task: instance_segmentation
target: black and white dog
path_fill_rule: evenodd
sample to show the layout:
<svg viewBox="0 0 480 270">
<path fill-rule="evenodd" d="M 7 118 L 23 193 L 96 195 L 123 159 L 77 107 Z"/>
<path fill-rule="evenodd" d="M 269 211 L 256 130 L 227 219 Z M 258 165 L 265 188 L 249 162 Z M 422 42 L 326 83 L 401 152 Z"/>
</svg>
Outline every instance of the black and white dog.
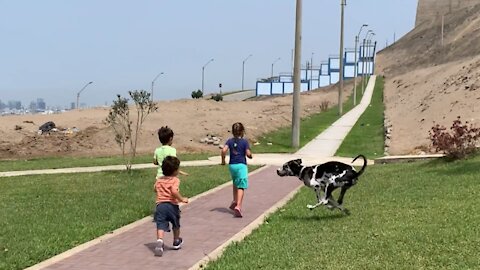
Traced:
<svg viewBox="0 0 480 270">
<path fill-rule="evenodd" d="M 317 201 L 316 205 L 307 205 L 308 209 L 313 209 L 321 205 L 326 205 L 329 209 L 337 208 L 349 215 L 349 211 L 342 206 L 344 195 L 349 188 L 356 184 L 358 178 L 364 171 L 367 165 L 367 160 L 364 155 L 359 155 L 353 159 L 352 163 L 361 157 L 364 161 L 363 167 L 357 172 L 353 166 L 341 162 L 333 161 L 313 166 L 302 166 L 302 159 L 291 160 L 284 164 L 281 168 L 277 170 L 277 174 L 282 177 L 285 176 L 296 176 L 303 182 L 305 186 L 309 187 L 315 190 Z M 332 192 L 341 186 L 340 194 L 337 201 L 334 200 L 332 196 Z M 322 198 L 320 192 L 324 190 L 324 195 Z"/>
</svg>

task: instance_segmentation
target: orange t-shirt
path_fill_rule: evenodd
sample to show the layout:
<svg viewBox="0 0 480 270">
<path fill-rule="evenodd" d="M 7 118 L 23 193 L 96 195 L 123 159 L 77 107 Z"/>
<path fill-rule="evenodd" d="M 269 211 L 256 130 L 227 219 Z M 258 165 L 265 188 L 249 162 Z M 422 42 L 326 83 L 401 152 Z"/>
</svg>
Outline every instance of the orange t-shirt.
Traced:
<svg viewBox="0 0 480 270">
<path fill-rule="evenodd" d="M 178 204 L 178 202 L 172 193 L 180 191 L 179 190 L 180 181 L 179 178 L 171 176 L 162 176 L 156 180 L 155 185 L 154 183 L 154 188 L 156 192 L 156 202 L 157 204 L 163 202 L 170 202 L 174 204 Z"/>
</svg>

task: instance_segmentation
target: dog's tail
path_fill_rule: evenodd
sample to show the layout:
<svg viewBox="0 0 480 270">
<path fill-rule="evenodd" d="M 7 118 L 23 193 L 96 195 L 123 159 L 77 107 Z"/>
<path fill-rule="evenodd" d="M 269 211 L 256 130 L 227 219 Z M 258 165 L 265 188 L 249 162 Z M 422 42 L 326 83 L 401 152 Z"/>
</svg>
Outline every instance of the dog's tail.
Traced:
<svg viewBox="0 0 480 270">
<path fill-rule="evenodd" d="M 367 165 L 367 160 L 365 156 L 360 154 L 361 155 L 359 155 L 353 159 L 352 163 L 354 163 L 357 159 L 361 157 L 364 161 L 363 166 L 356 174 L 356 177 L 354 178 L 358 178 L 364 171 Z"/>
</svg>

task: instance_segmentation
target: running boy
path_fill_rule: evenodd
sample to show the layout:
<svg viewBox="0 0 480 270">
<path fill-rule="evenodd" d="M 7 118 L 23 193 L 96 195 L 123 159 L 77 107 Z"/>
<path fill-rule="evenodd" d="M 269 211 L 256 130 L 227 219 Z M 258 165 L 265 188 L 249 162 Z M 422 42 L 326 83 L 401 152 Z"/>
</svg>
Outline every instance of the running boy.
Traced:
<svg viewBox="0 0 480 270">
<path fill-rule="evenodd" d="M 171 156 L 166 156 L 162 163 L 163 176 L 157 179 L 154 185 L 154 189 L 156 193 L 156 210 L 154 219 L 155 219 L 157 230 L 157 242 L 154 250 L 155 256 L 162 256 L 164 249 L 164 242 L 163 240 L 164 232 L 170 232 L 170 227 L 169 223 L 173 224 L 172 225 L 174 239 L 173 244 L 173 249 L 176 250 L 180 249 L 183 242 L 183 240 L 180 236 L 180 215 L 179 202 L 188 203 L 188 198 L 182 196 L 179 191 L 180 180 L 176 176 L 178 175 L 180 162 L 178 158 Z"/>
<path fill-rule="evenodd" d="M 225 161 L 226 153 L 229 152 L 229 168 L 233 183 L 233 200 L 229 208 L 234 211 L 234 217 L 242 217 L 242 206 L 245 189 L 248 189 L 248 169 L 246 160 L 246 156 L 251 159 L 252 155 L 248 141 L 243 138 L 245 134 L 245 129 L 242 123 L 238 122 L 232 125 L 232 130 L 233 138 L 228 139 L 221 152 L 222 159 L 221 164 L 225 166 Z"/>
<path fill-rule="evenodd" d="M 164 175 L 162 171 L 162 162 L 166 156 L 172 156 L 176 157 L 176 149 L 170 145 L 173 143 L 174 131 L 167 126 L 164 127 L 161 127 L 158 131 L 158 138 L 162 145 L 155 150 L 153 160 L 154 164 L 159 166 L 157 172 L 156 179 Z M 179 171 L 179 174 L 183 175 L 187 175 L 189 174 L 182 171 Z"/>
</svg>

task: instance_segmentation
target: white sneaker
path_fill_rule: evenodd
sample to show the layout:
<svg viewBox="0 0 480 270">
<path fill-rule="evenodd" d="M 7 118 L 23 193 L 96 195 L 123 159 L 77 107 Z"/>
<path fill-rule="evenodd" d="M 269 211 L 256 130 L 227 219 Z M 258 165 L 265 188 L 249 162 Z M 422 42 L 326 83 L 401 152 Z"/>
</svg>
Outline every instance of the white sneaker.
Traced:
<svg viewBox="0 0 480 270">
<path fill-rule="evenodd" d="M 162 255 L 163 257 L 164 247 L 164 243 L 162 239 L 158 239 L 156 243 L 156 245 L 154 251 L 155 256 L 161 257 Z"/>
</svg>

